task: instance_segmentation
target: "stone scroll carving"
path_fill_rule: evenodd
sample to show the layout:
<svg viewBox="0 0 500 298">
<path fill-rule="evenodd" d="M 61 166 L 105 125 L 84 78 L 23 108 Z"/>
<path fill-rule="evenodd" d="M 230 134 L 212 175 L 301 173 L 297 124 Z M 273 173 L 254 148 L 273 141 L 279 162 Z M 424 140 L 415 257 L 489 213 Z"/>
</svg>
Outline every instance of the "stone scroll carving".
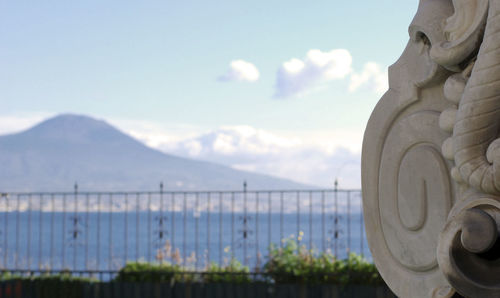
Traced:
<svg viewBox="0 0 500 298">
<path fill-rule="evenodd" d="M 396 295 L 403 297 L 500 297 L 500 243 L 499 239 L 500 221 L 500 0 L 420 0 L 418 11 L 409 27 L 410 40 L 400 59 L 389 69 L 389 89 L 376 106 L 366 128 L 363 145 L 362 162 L 363 199 L 367 237 L 374 260 L 381 274 Z"/>
</svg>

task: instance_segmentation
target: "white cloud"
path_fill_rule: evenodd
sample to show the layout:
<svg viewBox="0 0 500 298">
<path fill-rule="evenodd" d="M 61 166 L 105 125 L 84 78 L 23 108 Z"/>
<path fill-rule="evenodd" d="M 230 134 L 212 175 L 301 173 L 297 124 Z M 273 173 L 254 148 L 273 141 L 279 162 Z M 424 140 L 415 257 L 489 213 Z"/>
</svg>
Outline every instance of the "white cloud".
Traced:
<svg viewBox="0 0 500 298">
<path fill-rule="evenodd" d="M 247 125 L 223 126 L 207 130 L 196 126 L 179 124 L 169 125 L 146 121 L 135 121 L 114 118 L 110 122 L 126 132 L 145 142 L 149 146 L 170 154 L 219 163 L 238 169 L 290 179 L 307 184 L 325 187 L 332 187 L 334 179 L 338 177 L 340 188 L 360 188 L 360 155 L 363 133 L 363 129 L 350 129 L 303 131 L 270 131 L 256 128 Z"/>
<path fill-rule="evenodd" d="M 312 185 L 331 187 L 335 178 L 339 178 L 341 187 L 346 188 L 360 188 L 360 151 L 362 131 L 334 131 L 310 133 L 304 132 L 295 135 L 277 132 L 271 132 L 247 126 L 226 126 L 208 132 L 173 143 L 158 146 L 159 149 L 172 154 L 220 163 L 237 169 L 272 175 L 297 181 Z M 194 144 L 196 144 L 196 150 L 192 150 Z"/>
<path fill-rule="evenodd" d="M 233 136 L 223 133 L 216 135 L 214 142 L 213 142 L 211 147 L 214 152 L 219 152 L 223 154 L 233 154 L 236 150 L 237 149 L 234 143 Z"/>
<path fill-rule="evenodd" d="M 363 129 L 350 129 L 303 131 L 270 131 L 256 128 L 247 125 L 225 126 L 208 130 L 196 126 L 179 124 L 169 125 L 146 121 L 135 121 L 115 119 L 110 122 L 126 132 L 131 134 L 151 147 L 175 155 L 214 162 L 226 165 L 236 169 L 276 176 L 312 185 L 331 187 L 335 178 L 339 179 L 340 188 L 361 188 L 361 173 L 360 164 Z"/>
<path fill-rule="evenodd" d="M 354 92 L 360 90 L 366 90 L 380 95 L 388 89 L 388 74 L 386 69 L 380 65 L 374 62 L 369 62 L 365 64 L 360 72 L 355 72 L 352 68 L 352 57 L 348 50 L 342 49 L 337 49 L 326 52 L 317 49 L 313 49 L 308 51 L 304 60 L 293 58 L 288 61 L 284 62 L 278 70 L 276 79 L 275 92 L 274 96 L 277 98 L 286 98 L 296 96 L 301 96 L 313 90 L 323 88 L 325 83 L 334 80 L 349 78 L 349 83 L 348 92 Z"/>
<path fill-rule="evenodd" d="M 254 82 L 258 80 L 260 75 L 258 70 L 256 66 L 249 62 L 239 59 L 241 60 L 235 60 L 230 63 L 230 67 L 227 73 L 218 78 L 223 81 L 241 81 Z"/>
<path fill-rule="evenodd" d="M 384 93 L 388 88 L 388 72 L 382 68 L 379 64 L 373 62 L 369 62 L 364 65 L 363 70 L 359 73 L 353 73 L 350 78 L 349 91 L 352 92 L 356 91 L 359 89 L 365 89 L 371 91 L 375 93 L 380 94 Z"/>
<path fill-rule="evenodd" d="M 306 93 L 313 88 L 324 82 L 339 79 L 343 79 L 351 73 L 352 57 L 348 50 L 342 49 L 335 49 L 328 52 L 323 52 L 317 49 L 313 49 L 308 51 L 304 60 L 294 58 L 283 63 L 277 73 L 275 98 L 285 98 L 293 96 L 300 96 Z"/>
</svg>

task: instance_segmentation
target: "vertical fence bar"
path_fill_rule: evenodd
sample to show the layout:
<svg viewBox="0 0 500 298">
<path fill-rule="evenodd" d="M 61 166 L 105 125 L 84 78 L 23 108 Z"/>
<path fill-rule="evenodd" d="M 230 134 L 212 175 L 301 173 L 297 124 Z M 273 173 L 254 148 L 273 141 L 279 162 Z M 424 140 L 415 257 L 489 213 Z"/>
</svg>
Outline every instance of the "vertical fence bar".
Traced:
<svg viewBox="0 0 500 298">
<path fill-rule="evenodd" d="M 113 227 L 112 223 L 113 215 L 113 195 L 114 194 L 110 193 L 109 198 L 109 203 L 110 207 L 109 214 L 109 223 L 108 230 L 109 228 L 108 255 L 108 270 L 112 270 L 113 255 L 112 250 L 112 243 Z"/>
<path fill-rule="evenodd" d="M 85 238 L 85 248 L 84 263 L 84 267 L 85 271 L 90 269 L 88 265 L 89 261 L 89 241 L 90 225 L 89 221 L 90 203 L 90 196 L 87 192 L 86 197 L 85 218 L 85 225 L 86 229 Z"/>
<path fill-rule="evenodd" d="M 78 241 L 80 230 L 79 232 L 78 224 L 79 220 L 78 213 L 78 190 L 77 185 L 75 185 L 74 198 L 74 219 L 73 217 L 74 223 L 72 237 L 73 237 L 72 242 L 73 240 L 73 270 L 77 270 L 77 257 Z"/>
<path fill-rule="evenodd" d="M 348 191 L 347 194 L 347 252 L 350 253 L 351 247 L 351 191 Z"/>
<path fill-rule="evenodd" d="M 248 227 L 247 220 L 248 222 L 247 209 L 247 197 L 246 186 L 246 182 L 244 183 L 243 200 L 243 247 L 243 251 L 244 265 L 248 265 L 247 247 L 248 237 Z"/>
<path fill-rule="evenodd" d="M 152 245 L 151 232 L 152 234 L 151 225 L 151 194 L 149 191 L 147 199 L 147 228 L 148 226 L 147 235 L 147 256 L 148 262 L 151 262 Z"/>
<path fill-rule="evenodd" d="M 208 203 L 206 212 L 207 216 L 207 249 L 207 259 L 206 259 L 208 263 L 205 264 L 207 267 L 210 261 L 210 222 L 211 204 L 211 192 L 208 193 L 208 199 L 207 197 Z"/>
<path fill-rule="evenodd" d="M 160 210 L 159 214 L 157 218 L 158 222 L 158 234 L 159 235 L 155 236 L 160 238 L 157 245 L 158 245 L 160 250 L 161 250 L 164 243 L 162 243 L 163 239 L 164 227 L 163 228 L 164 214 L 164 210 L 163 189 L 163 182 L 161 182 L 160 185 Z M 160 262 L 162 265 L 165 261 L 165 257 L 160 254 Z"/>
<path fill-rule="evenodd" d="M 124 198 L 125 208 L 124 213 L 124 258 L 123 263 L 124 265 L 127 261 L 128 255 L 128 195 L 129 194 L 125 193 Z"/>
<path fill-rule="evenodd" d="M 283 245 L 284 233 L 283 227 L 284 229 L 284 204 L 283 191 L 281 191 L 280 194 L 280 238 L 279 240 L 280 246 L 282 249 Z"/>
<path fill-rule="evenodd" d="M 321 224 L 322 236 L 321 240 L 322 244 L 322 251 L 325 252 L 326 252 L 325 241 L 326 234 L 325 233 L 325 191 L 321 191 Z"/>
<path fill-rule="evenodd" d="M 54 225 L 55 209 L 55 196 L 52 192 L 51 196 L 51 210 L 50 229 L 50 268 L 53 269 L 54 267 L 54 235 L 55 229 Z"/>
<path fill-rule="evenodd" d="M 336 259 L 338 256 L 338 238 L 339 234 L 338 225 L 338 193 L 337 184 L 338 186 L 337 180 L 335 180 L 334 197 L 334 209 L 335 207 L 334 216 L 334 230 L 333 234 L 334 240 L 334 255 Z"/>
<path fill-rule="evenodd" d="M 187 252 L 187 205 L 187 195 L 184 191 L 183 200 L 183 266 L 184 270 L 186 268 Z"/>
<path fill-rule="evenodd" d="M 223 198 L 222 192 L 219 192 L 219 265 L 222 266 L 223 262 L 223 250 L 222 246 L 223 246 L 222 242 L 223 236 L 222 238 L 223 232 L 222 226 L 223 224 L 223 205 L 222 196 Z"/>
<path fill-rule="evenodd" d="M 19 232 L 20 224 L 20 218 L 19 220 L 20 214 L 19 215 L 20 209 L 20 195 L 16 195 L 16 234 L 15 245 L 16 249 L 15 256 L 15 267 L 18 268 L 19 268 L 19 240 L 20 230 Z"/>
<path fill-rule="evenodd" d="M 195 194 L 195 215 L 194 213 L 195 221 L 195 268 L 198 269 L 199 263 L 199 218 L 200 214 L 198 213 L 199 211 L 199 195 L 197 191 Z"/>
<path fill-rule="evenodd" d="M 137 193 L 136 196 L 136 215 L 135 240 L 135 261 L 138 261 L 139 259 L 139 244 L 140 240 L 139 239 L 140 219 L 140 193 Z"/>
<path fill-rule="evenodd" d="M 66 206 L 67 202 L 66 198 L 66 194 L 63 194 L 62 200 L 63 198 L 63 212 L 62 221 L 63 219 L 62 228 L 62 269 L 65 269 L 66 267 L 66 249 L 65 245 L 66 235 Z"/>
<path fill-rule="evenodd" d="M 175 249 L 175 194 L 173 193 L 171 193 L 171 213 L 170 211 L 171 219 L 171 246 L 174 251 Z"/>
<path fill-rule="evenodd" d="M 256 197 L 256 204 L 255 209 L 256 207 L 255 214 L 255 231 L 256 229 L 255 235 L 255 239 L 256 243 L 255 243 L 256 263 L 256 268 L 259 268 L 260 266 L 259 246 L 259 192 L 257 192 L 255 193 Z"/>
<path fill-rule="evenodd" d="M 9 207 L 9 195 L 5 193 L 2 197 L 5 199 L 6 207 L 5 215 L 4 220 L 4 248 L 3 253 L 4 253 L 3 257 L 4 261 L 4 268 L 9 268 L 8 263 L 8 237 L 8 217 L 10 212 Z"/>
<path fill-rule="evenodd" d="M 234 257 L 235 244 L 234 240 L 234 236 L 235 214 L 235 193 L 233 192 L 231 192 L 231 249 L 231 259 L 235 258 Z"/>
<path fill-rule="evenodd" d="M 42 264 L 42 252 L 43 226 L 43 206 L 42 208 L 43 200 L 43 194 L 40 194 L 39 197 L 39 226 L 39 233 L 38 238 L 39 236 L 38 251 L 38 269 L 41 270 Z"/>
<path fill-rule="evenodd" d="M 100 244 L 101 236 L 101 195 L 100 192 L 97 196 L 97 223 L 96 232 L 97 236 L 96 247 L 96 270 L 101 270 L 100 256 L 101 246 Z"/>
<path fill-rule="evenodd" d="M 30 193 L 28 196 L 28 221 L 27 244 L 27 269 L 30 270 L 31 270 L 31 235 L 32 225 L 31 221 L 32 211 L 32 196 Z"/>
<path fill-rule="evenodd" d="M 269 190 L 268 195 L 268 249 L 270 248 L 272 241 L 272 226 L 271 228 L 272 220 L 272 206 L 271 193 Z"/>
<path fill-rule="evenodd" d="M 300 212 L 300 193 L 298 190 L 296 193 L 296 201 L 297 207 L 296 205 L 297 211 L 297 232 L 296 236 L 299 242 L 301 242 L 302 238 L 300 234 L 301 230 L 300 231 L 301 225 L 300 219 L 301 221 Z"/>
<path fill-rule="evenodd" d="M 312 249 L 313 247 L 313 206 L 313 198 L 312 191 L 309 191 L 309 249 Z"/>
</svg>

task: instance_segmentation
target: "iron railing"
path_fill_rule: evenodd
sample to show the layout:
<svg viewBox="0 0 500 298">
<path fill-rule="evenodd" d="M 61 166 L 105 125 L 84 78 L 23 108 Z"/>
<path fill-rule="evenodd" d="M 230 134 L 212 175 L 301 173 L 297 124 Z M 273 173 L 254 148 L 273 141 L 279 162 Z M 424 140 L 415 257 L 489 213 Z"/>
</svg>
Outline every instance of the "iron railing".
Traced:
<svg viewBox="0 0 500 298">
<path fill-rule="evenodd" d="M 76 186 L 74 192 L 42 193 L 3 193 L 0 197 L 0 271 L 21 272 L 28 274 L 67 271 L 77 275 L 96 276 L 101 279 L 111 278 L 126 262 L 137 261 L 178 264 L 186 269 L 200 271 L 213 261 L 222 265 L 233 258 L 250 267 L 252 272 L 259 272 L 266 260 L 271 243 L 282 247 L 287 238 L 291 238 L 303 245 L 318 252 L 329 252 L 341 259 L 351 251 L 371 259 L 366 244 L 360 190 L 314 189 L 310 190 L 250 191 L 245 188 L 241 191 L 203 191 L 171 192 L 162 190 L 151 192 L 80 192 Z"/>
</svg>

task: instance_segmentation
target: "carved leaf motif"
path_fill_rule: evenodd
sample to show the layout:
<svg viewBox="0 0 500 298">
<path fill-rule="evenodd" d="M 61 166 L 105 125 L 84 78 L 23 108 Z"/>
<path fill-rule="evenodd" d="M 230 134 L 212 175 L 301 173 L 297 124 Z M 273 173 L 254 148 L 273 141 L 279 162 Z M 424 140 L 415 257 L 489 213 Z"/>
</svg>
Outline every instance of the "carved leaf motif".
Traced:
<svg viewBox="0 0 500 298">
<path fill-rule="evenodd" d="M 473 23 L 475 19 L 475 15 L 477 11 L 478 4 L 478 0 L 454 0 L 453 5 L 455 9 L 455 13 L 445 21 L 444 29 L 446 38 L 449 42 L 457 41 L 467 33 L 473 27 Z"/>
<path fill-rule="evenodd" d="M 467 59 L 478 49 L 484 29 L 488 12 L 489 0 L 453 0 L 453 4 L 455 11 L 453 15 L 446 19 L 443 30 L 445 34 L 446 40 L 434 46 L 431 52 L 431 56 L 436 62 L 450 70 L 455 71 L 460 71 L 462 62 Z"/>
</svg>

